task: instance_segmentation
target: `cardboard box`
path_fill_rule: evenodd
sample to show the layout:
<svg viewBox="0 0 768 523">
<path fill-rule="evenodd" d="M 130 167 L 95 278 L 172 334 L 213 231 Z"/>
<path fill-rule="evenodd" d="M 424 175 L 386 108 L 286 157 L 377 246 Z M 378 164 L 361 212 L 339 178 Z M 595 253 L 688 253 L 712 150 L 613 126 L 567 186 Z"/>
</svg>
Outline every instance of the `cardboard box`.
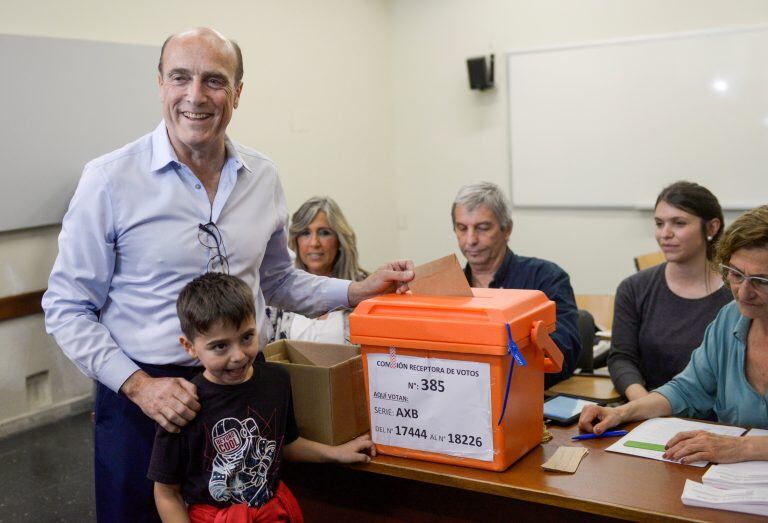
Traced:
<svg viewBox="0 0 768 523">
<path fill-rule="evenodd" d="M 264 350 L 266 360 L 284 365 L 291 377 L 294 409 L 300 436 L 329 445 L 337 445 L 348 441 L 370 430 L 362 362 L 359 347 L 289 340 L 281 340 L 268 345 Z"/>
</svg>

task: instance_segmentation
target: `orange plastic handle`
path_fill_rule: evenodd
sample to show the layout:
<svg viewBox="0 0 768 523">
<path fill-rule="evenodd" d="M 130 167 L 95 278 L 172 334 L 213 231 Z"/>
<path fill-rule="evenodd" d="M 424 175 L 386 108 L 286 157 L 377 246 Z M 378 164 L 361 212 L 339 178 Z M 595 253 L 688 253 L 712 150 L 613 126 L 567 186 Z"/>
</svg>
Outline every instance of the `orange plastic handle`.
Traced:
<svg viewBox="0 0 768 523">
<path fill-rule="evenodd" d="M 546 329 L 544 322 L 540 320 L 533 323 L 530 337 L 532 342 L 535 347 L 543 351 L 545 355 L 544 362 L 544 373 L 556 373 L 562 371 L 563 354 L 551 338 Z"/>
</svg>

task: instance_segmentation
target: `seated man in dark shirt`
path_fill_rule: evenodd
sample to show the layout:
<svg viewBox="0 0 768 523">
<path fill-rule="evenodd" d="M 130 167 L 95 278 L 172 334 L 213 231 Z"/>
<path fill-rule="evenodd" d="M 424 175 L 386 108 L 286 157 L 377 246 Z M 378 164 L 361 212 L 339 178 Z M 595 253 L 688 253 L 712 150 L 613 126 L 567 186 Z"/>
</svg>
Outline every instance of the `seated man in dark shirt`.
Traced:
<svg viewBox="0 0 768 523">
<path fill-rule="evenodd" d="M 471 287 L 539 290 L 556 303 L 556 330 L 551 336 L 564 355 L 563 368 L 559 374 L 546 374 L 545 379 L 545 388 L 569 377 L 573 372 L 581 350 L 578 328 L 578 315 L 573 291 L 567 273 L 557 265 L 547 260 L 516 255 L 506 246 L 513 228 L 509 204 L 499 187 L 489 182 L 480 182 L 463 186 L 459 191 L 452 206 L 452 220 L 459 247 L 468 262 L 464 270 Z"/>
</svg>

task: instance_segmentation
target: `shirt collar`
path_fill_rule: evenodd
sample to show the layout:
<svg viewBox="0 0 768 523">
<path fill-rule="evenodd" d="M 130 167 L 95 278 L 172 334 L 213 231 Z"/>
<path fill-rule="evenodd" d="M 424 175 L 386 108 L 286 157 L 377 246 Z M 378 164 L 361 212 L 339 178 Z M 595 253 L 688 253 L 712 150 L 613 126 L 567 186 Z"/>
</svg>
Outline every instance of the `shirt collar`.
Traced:
<svg viewBox="0 0 768 523">
<path fill-rule="evenodd" d="M 150 172 L 160 172 L 166 169 L 170 164 L 180 164 L 177 156 L 170 142 L 164 120 L 163 119 L 153 132 L 151 137 L 152 145 L 152 156 L 150 164 Z M 250 168 L 243 160 L 235 145 L 229 138 L 225 136 L 226 159 L 224 169 L 229 166 L 237 173 L 242 167 L 251 172 Z"/>
<path fill-rule="evenodd" d="M 517 262 L 517 260 L 513 252 L 507 246 L 505 256 L 500 266 L 495 273 L 492 281 L 491 286 L 499 287 L 504 280 L 506 275 L 510 273 Z"/>
<path fill-rule="evenodd" d="M 744 316 L 739 312 L 739 318 L 733 330 L 733 335 L 744 344 L 746 345 L 747 341 L 748 333 L 751 323 L 750 319 Z"/>
<path fill-rule="evenodd" d="M 499 286 L 496 282 L 501 282 L 504 280 L 504 276 L 513 268 L 516 263 L 516 259 L 514 253 L 507 247 L 504 259 L 495 273 L 493 278 L 489 286 L 491 288 L 495 288 Z M 470 284 L 472 284 L 472 272 L 469 263 L 467 263 L 464 269 L 465 276 Z"/>
<path fill-rule="evenodd" d="M 225 136 L 225 146 L 227 154 L 227 162 L 232 162 L 234 169 L 236 172 L 243 168 L 248 172 L 252 172 L 251 168 L 244 162 L 240 154 L 235 145 L 229 138 Z"/>
</svg>

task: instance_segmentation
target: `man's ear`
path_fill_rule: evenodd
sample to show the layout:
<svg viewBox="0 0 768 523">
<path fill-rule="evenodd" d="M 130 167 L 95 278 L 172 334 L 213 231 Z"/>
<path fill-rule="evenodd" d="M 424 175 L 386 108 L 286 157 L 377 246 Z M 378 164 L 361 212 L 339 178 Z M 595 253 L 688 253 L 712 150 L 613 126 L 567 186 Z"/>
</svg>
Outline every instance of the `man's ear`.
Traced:
<svg viewBox="0 0 768 523">
<path fill-rule="evenodd" d="M 236 109 L 238 108 L 240 96 L 243 88 L 243 84 L 242 79 L 239 84 L 235 89 L 235 96 L 233 104 L 233 108 Z"/>
<path fill-rule="evenodd" d="M 184 336 L 179 337 L 179 341 L 182 346 L 187 354 L 194 359 L 198 359 L 197 352 L 194 347 L 194 345 Z"/>
<path fill-rule="evenodd" d="M 510 223 L 506 231 L 504 231 L 504 233 L 505 241 L 508 242 L 512 232 L 513 227 L 513 223 L 511 220 Z"/>
</svg>

